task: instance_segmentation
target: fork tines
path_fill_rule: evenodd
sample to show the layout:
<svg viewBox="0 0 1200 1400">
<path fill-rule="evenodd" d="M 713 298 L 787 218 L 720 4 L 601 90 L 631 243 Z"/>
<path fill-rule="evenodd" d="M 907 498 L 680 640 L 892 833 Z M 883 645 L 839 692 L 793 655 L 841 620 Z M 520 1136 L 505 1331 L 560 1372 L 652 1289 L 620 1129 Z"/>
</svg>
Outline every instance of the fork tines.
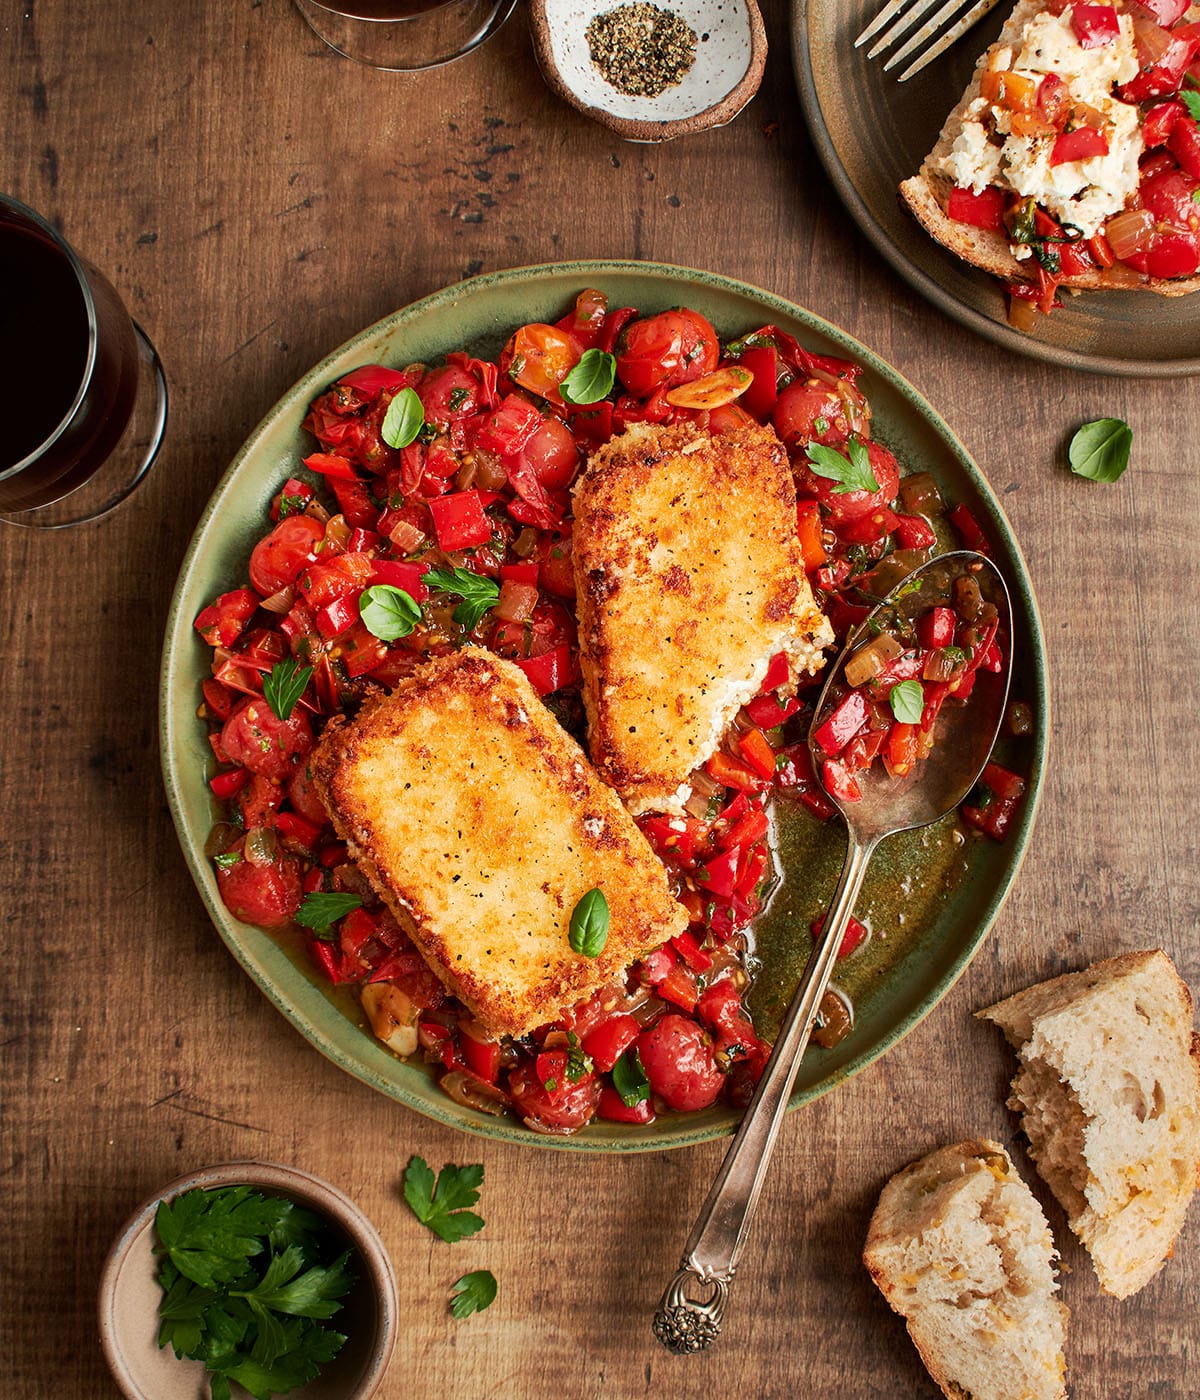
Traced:
<svg viewBox="0 0 1200 1400">
<path fill-rule="evenodd" d="M 913 54 L 919 54 L 899 76 L 901 82 L 918 72 L 947 49 L 971 27 L 993 9 L 999 0 L 976 0 L 965 13 L 961 13 L 970 0 L 946 0 L 931 17 L 922 19 L 938 0 L 888 0 L 882 9 L 855 40 L 855 47 L 860 47 L 883 31 L 868 52 L 868 58 L 874 58 L 903 37 L 919 21 L 924 20 L 884 64 L 885 70 L 890 70 Z"/>
</svg>

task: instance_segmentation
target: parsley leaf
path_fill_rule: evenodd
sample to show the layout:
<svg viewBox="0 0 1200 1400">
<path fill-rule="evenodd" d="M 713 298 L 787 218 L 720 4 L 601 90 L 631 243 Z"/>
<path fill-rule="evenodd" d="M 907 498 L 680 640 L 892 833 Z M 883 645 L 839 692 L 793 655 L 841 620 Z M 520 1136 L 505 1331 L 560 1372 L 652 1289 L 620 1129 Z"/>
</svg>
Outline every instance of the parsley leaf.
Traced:
<svg viewBox="0 0 1200 1400">
<path fill-rule="evenodd" d="M 359 598 L 359 614 L 364 625 L 371 634 L 385 642 L 395 641 L 410 634 L 422 616 L 420 607 L 406 591 L 393 585 L 377 584 L 365 589 Z"/>
<path fill-rule="evenodd" d="M 402 1177 L 405 1200 L 419 1219 L 444 1241 L 452 1243 L 474 1234 L 483 1228 L 483 1219 L 466 1208 L 477 1202 L 484 1172 L 482 1163 L 460 1167 L 447 1163 L 438 1175 L 435 1186 L 434 1173 L 422 1157 L 413 1155 Z"/>
<path fill-rule="evenodd" d="M 568 404 L 587 405 L 599 402 L 610 393 L 615 383 L 616 367 L 615 355 L 593 347 L 584 351 L 583 356 L 559 384 L 560 397 Z"/>
<path fill-rule="evenodd" d="M 610 919 L 609 907 L 603 892 L 598 888 L 592 888 L 583 895 L 572 912 L 569 927 L 569 943 L 572 950 L 583 956 L 595 959 L 602 951 L 608 938 Z"/>
<path fill-rule="evenodd" d="M 1200 92 L 1188 90 L 1189 91 L 1181 91 L 1179 95 L 1181 99 L 1187 107 L 1190 114 L 1195 120 L 1200 121 Z"/>
<path fill-rule="evenodd" d="M 423 405 L 416 391 L 410 387 L 404 387 L 389 402 L 379 433 L 385 443 L 394 449 L 402 449 L 416 440 L 425 422 Z"/>
<path fill-rule="evenodd" d="M 494 1274 L 487 1270 L 479 1270 L 467 1274 L 458 1279 L 452 1291 L 451 1312 L 456 1319 L 461 1319 L 487 1308 L 496 1299 L 498 1287 Z"/>
<path fill-rule="evenodd" d="M 1122 419 L 1106 418 L 1085 423 L 1074 434 L 1067 449 L 1070 468 L 1075 474 L 1100 482 L 1115 482 L 1128 467 L 1133 438 L 1132 430 Z"/>
<path fill-rule="evenodd" d="M 876 492 L 880 490 L 880 486 L 871 469 L 868 450 L 859 439 L 853 438 L 847 443 L 849 457 L 830 447 L 814 442 L 807 443 L 806 454 L 814 474 L 837 482 L 832 491 L 839 495 L 861 490 Z"/>
<path fill-rule="evenodd" d="M 431 570 L 422 576 L 421 582 L 428 586 L 459 596 L 463 601 L 452 612 L 452 618 L 468 631 L 472 631 L 486 612 L 495 605 L 499 597 L 499 585 L 493 580 L 459 567 L 449 569 Z"/>
<path fill-rule="evenodd" d="M 920 722 L 924 709 L 924 691 L 921 682 L 915 679 L 908 679 L 894 685 L 889 693 L 889 701 L 893 714 L 898 722 L 909 724 L 916 724 Z"/>
<path fill-rule="evenodd" d="M 363 904 L 359 895 L 348 892 L 318 892 L 306 894 L 294 918 L 294 922 L 317 933 L 327 932 L 334 923 Z"/>
<path fill-rule="evenodd" d="M 296 659 L 288 658 L 275 664 L 263 680 L 263 694 L 273 712 L 281 722 L 289 719 L 296 704 L 302 696 L 313 673 L 312 666 L 300 667 Z"/>
</svg>

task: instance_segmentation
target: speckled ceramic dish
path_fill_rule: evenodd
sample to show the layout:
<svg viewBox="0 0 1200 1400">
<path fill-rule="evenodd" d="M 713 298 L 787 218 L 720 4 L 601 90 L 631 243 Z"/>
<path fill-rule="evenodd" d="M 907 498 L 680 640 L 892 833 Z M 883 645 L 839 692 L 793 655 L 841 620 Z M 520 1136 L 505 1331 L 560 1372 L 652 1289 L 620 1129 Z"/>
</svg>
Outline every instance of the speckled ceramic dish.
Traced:
<svg viewBox="0 0 1200 1400">
<path fill-rule="evenodd" d="M 444 1123 L 510 1141 L 588 1151 L 662 1149 L 705 1141 L 732 1131 L 737 1115 L 726 1107 L 682 1117 L 664 1116 L 648 1129 L 598 1122 L 573 1138 L 538 1137 L 517 1122 L 457 1106 L 440 1091 L 428 1066 L 401 1062 L 365 1030 L 357 1003 L 330 987 L 311 965 L 298 936 L 272 935 L 234 920 L 223 904 L 203 845 L 219 813 L 206 783 L 212 752 L 196 714 L 200 681 L 209 674 L 209 653 L 191 623 L 212 597 L 244 580 L 250 549 L 263 532 L 270 498 L 313 446 L 300 427 L 309 401 L 350 368 L 366 363 L 433 362 L 455 347 L 494 357 L 517 325 L 561 317 L 584 286 L 601 288 L 613 306 L 633 306 L 649 313 L 685 304 L 708 316 L 724 340 L 774 322 L 817 352 L 849 357 L 865 366 L 860 383 L 872 407 L 875 430 L 909 470 L 930 469 L 950 500 L 967 504 L 984 526 L 1014 599 L 1015 690 L 1033 705 L 1036 735 L 1008 760 L 1029 777 L 1029 791 L 1015 828 L 1002 846 L 974 839 L 955 853 L 945 828 L 889 840 L 877 853 L 858 909 L 877 929 L 853 989 L 857 1015 L 853 1032 L 833 1050 L 811 1049 L 800 1071 L 792 1102 L 797 1105 L 831 1089 L 897 1042 L 940 1000 L 968 964 L 1000 909 L 1030 838 L 1042 776 L 1048 730 L 1044 660 L 1037 610 L 1022 556 L 995 496 L 980 471 L 934 410 L 901 375 L 846 334 L 781 298 L 715 275 L 659 265 L 622 262 L 583 262 L 496 273 L 449 287 L 377 323 L 340 347 L 293 386 L 255 429 L 224 476 L 199 523 L 178 580 L 166 634 L 161 675 L 161 746 L 168 797 L 187 861 L 212 920 L 231 952 L 280 1011 L 323 1053 L 366 1084 Z M 805 822 L 781 846 L 787 872 L 758 939 L 764 969 L 756 986 L 756 1012 L 769 1027 L 808 949 L 808 925 L 831 895 L 846 843 L 841 827 Z M 920 884 L 920 897 L 897 908 L 897 891 Z M 944 866 L 960 860 L 963 878 L 947 883 Z"/>
<path fill-rule="evenodd" d="M 348 1338 L 339 1354 L 314 1381 L 290 1393 L 294 1400 L 368 1400 L 376 1391 L 389 1362 L 396 1339 L 398 1302 L 394 1270 L 378 1233 L 360 1208 L 339 1189 L 305 1171 L 273 1163 L 246 1161 L 205 1168 L 172 1181 L 140 1205 L 120 1231 L 105 1262 L 100 1278 L 98 1315 L 101 1344 L 112 1374 L 126 1400 L 195 1400 L 209 1393 L 203 1363 L 175 1357 L 173 1349 L 157 1345 L 158 1307 L 163 1294 L 157 1281 L 154 1220 L 158 1205 L 193 1188 L 212 1189 L 246 1184 L 268 1196 L 282 1197 L 318 1212 L 341 1238 L 338 1248 L 348 1248 L 357 1280 L 336 1317 L 336 1325 Z"/>
<path fill-rule="evenodd" d="M 547 84 L 562 99 L 626 139 L 637 142 L 659 142 L 726 124 L 745 106 L 761 84 L 767 48 L 763 23 L 755 0 L 663 0 L 657 8 L 670 11 L 687 23 L 696 37 L 694 64 L 681 80 L 654 96 L 629 96 L 610 83 L 591 59 L 586 30 L 593 18 L 629 5 L 632 0 L 531 0 L 530 21 L 536 55 Z"/>
<path fill-rule="evenodd" d="M 994 41 L 1012 6 L 1005 3 L 917 76 L 901 84 L 852 41 L 882 5 L 879 0 L 792 0 L 793 59 L 798 88 L 814 144 L 846 207 L 872 243 L 906 281 L 943 311 L 993 342 L 1024 355 L 1086 371 L 1127 376 L 1177 377 L 1200 373 L 1200 295 L 1164 297 L 1145 292 L 1085 293 L 1064 297 L 1064 307 L 1039 320 L 1035 330 L 1024 334 L 1007 325 L 1007 299 L 1000 282 L 960 261 L 928 236 L 898 202 L 899 182 L 916 173 L 969 80 L 978 55 Z"/>
</svg>

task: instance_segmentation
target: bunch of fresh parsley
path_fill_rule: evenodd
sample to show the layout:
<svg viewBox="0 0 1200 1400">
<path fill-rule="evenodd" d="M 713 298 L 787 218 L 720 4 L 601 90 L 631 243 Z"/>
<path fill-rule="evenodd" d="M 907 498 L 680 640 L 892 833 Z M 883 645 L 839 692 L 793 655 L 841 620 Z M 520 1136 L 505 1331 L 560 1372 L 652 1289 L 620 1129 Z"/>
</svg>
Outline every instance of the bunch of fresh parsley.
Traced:
<svg viewBox="0 0 1200 1400">
<path fill-rule="evenodd" d="M 230 1382 L 237 1382 L 257 1400 L 292 1391 L 317 1376 L 320 1366 L 336 1357 L 347 1337 L 322 1323 L 341 1308 L 340 1300 L 355 1283 L 344 1253 L 329 1262 L 328 1223 L 315 1213 L 283 1199 L 266 1197 L 246 1185 L 210 1190 L 195 1188 L 159 1205 L 155 1216 L 156 1252 L 162 1256 L 158 1277 L 164 1296 L 160 1304 L 159 1347 L 171 1344 L 177 1356 L 203 1361 L 212 1375 L 212 1400 L 231 1400 Z"/>
</svg>

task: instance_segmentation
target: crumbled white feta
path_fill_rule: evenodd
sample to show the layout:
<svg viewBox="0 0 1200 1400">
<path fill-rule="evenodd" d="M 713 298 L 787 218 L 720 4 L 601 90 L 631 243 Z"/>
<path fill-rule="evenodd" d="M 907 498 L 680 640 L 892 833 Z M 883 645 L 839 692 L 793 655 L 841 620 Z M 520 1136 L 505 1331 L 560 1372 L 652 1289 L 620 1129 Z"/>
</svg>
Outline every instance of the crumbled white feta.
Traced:
<svg viewBox="0 0 1200 1400">
<path fill-rule="evenodd" d="M 978 194 L 986 187 L 999 181 L 1002 152 L 1000 147 L 991 144 L 985 127 L 978 121 L 966 121 L 963 125 L 949 153 L 942 162 L 943 169 L 959 186 L 970 187 Z"/>
</svg>

